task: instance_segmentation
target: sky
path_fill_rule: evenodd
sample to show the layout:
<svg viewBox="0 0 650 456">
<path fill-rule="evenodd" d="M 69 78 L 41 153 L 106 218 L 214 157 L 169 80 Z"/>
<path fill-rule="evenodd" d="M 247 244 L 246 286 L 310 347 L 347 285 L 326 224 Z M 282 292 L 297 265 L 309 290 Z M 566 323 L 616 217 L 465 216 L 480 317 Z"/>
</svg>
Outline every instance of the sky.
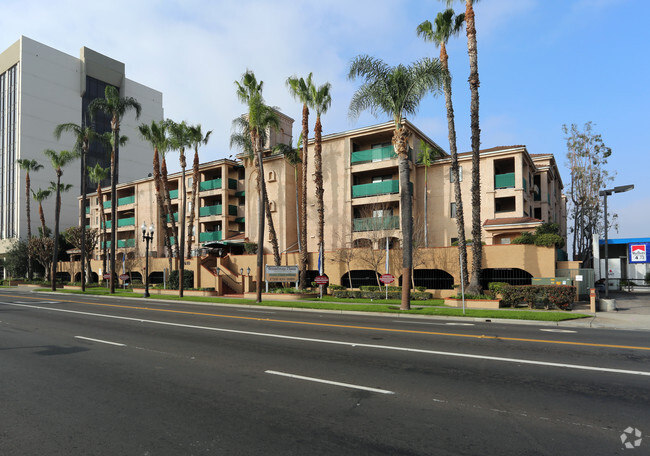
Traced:
<svg viewBox="0 0 650 456">
<path fill-rule="evenodd" d="M 184 120 L 214 131 L 208 145 L 201 150 L 201 161 L 226 158 L 239 152 L 228 148 L 232 120 L 246 110 L 235 96 L 235 83 L 248 68 L 264 83 L 264 100 L 294 119 L 294 139 L 299 133 L 302 106 L 289 95 L 285 82 L 289 76 L 305 77 L 312 71 L 315 84 L 332 83 L 332 106 L 322 118 L 323 134 L 335 133 L 391 120 L 366 114 L 352 120 L 348 115 L 349 100 L 360 83 L 346 79 L 349 63 L 356 55 L 367 54 L 381 59 L 390 65 L 407 64 L 424 57 L 438 57 L 439 49 L 416 36 L 416 26 L 427 19 L 432 21 L 446 6 L 439 0 L 272 0 L 192 0 L 160 1 L 150 0 L 97 2 L 70 0 L 0 0 L 0 51 L 24 35 L 78 58 L 82 45 L 125 63 L 126 77 L 162 92 L 165 116 L 176 121 Z M 650 2 L 643 0 L 482 0 L 475 5 L 478 48 L 481 148 L 525 144 L 530 154 L 554 153 L 566 190 L 570 183 L 562 125 L 592 123 L 612 152 L 607 168 L 615 177 L 610 187 L 634 183 L 634 190 L 608 197 L 608 210 L 618 214 L 619 231 L 610 230 L 610 238 L 650 237 L 650 153 L 647 139 L 650 61 L 650 29 L 642 19 L 650 16 Z M 448 48 L 459 151 L 471 150 L 469 75 L 466 35 L 451 38 Z M 444 95 L 426 97 L 412 122 L 444 149 L 449 151 Z M 464 2 L 455 2 L 454 9 L 464 11 Z M 310 117 L 310 128 L 313 132 L 314 115 Z"/>
</svg>

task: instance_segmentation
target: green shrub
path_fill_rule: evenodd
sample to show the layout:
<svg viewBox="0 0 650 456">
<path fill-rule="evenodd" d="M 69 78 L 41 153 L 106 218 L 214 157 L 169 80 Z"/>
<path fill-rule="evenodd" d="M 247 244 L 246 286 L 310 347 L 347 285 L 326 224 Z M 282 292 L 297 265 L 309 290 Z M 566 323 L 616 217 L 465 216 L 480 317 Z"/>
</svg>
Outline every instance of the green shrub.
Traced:
<svg viewBox="0 0 650 456">
<path fill-rule="evenodd" d="M 514 244 L 534 244 L 535 242 L 535 235 L 532 233 L 528 232 L 524 232 L 519 236 L 515 238 L 511 241 L 513 245 Z"/>
<path fill-rule="evenodd" d="M 518 304 L 525 303 L 531 309 L 541 306 L 547 309 L 554 307 L 564 310 L 570 309 L 575 298 L 576 288 L 572 286 L 556 285 L 531 285 L 515 286 L 510 285 L 503 287 L 501 292 L 503 304 L 514 307 Z"/>
<path fill-rule="evenodd" d="M 167 289 L 179 289 L 179 270 L 175 270 L 170 273 L 167 283 Z M 184 270 L 183 285 L 183 289 L 191 289 L 194 284 L 194 272 L 190 270 Z"/>
<path fill-rule="evenodd" d="M 341 285 L 334 284 L 330 284 L 329 287 L 329 289 L 333 291 L 340 290 L 344 290 L 347 288 Z"/>
<path fill-rule="evenodd" d="M 544 234 L 536 235 L 534 242 L 536 246 L 552 247 L 554 246 L 558 248 L 563 248 L 565 243 L 563 238 L 557 234 L 548 233 Z"/>
<path fill-rule="evenodd" d="M 488 289 L 494 293 L 497 294 L 497 293 L 501 293 L 504 287 L 509 285 L 508 283 L 504 282 L 490 282 L 488 285 Z"/>
<path fill-rule="evenodd" d="M 253 242 L 244 242 L 244 249 L 247 254 L 253 254 L 257 253 L 258 244 Z"/>
<path fill-rule="evenodd" d="M 340 298 L 363 299 L 382 300 L 386 299 L 386 291 L 350 290 L 337 290 L 332 293 L 332 297 Z M 428 292 L 411 292 L 410 296 L 412 300 L 427 300 L 432 299 L 432 294 Z M 391 291 L 389 286 L 388 299 L 401 299 L 401 291 Z"/>
</svg>

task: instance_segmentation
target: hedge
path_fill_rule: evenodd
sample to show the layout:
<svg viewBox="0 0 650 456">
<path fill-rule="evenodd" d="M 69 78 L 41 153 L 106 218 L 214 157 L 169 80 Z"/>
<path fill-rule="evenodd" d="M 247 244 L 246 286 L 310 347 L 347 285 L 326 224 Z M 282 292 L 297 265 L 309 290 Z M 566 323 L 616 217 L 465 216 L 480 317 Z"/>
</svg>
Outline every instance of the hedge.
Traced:
<svg viewBox="0 0 650 456">
<path fill-rule="evenodd" d="M 386 299 L 386 291 L 349 290 L 337 290 L 332 292 L 332 296 L 336 298 L 347 298 L 368 299 L 379 300 Z M 432 299 L 432 294 L 428 292 L 411 292 L 409 297 L 413 300 L 427 300 Z M 400 288 L 398 287 L 389 287 L 388 295 L 388 299 L 401 299 L 401 291 L 391 291 L 391 288 Z"/>
<path fill-rule="evenodd" d="M 173 270 L 170 274 L 168 279 L 167 288 L 170 289 L 179 289 L 179 270 Z M 193 288 L 194 284 L 194 272 L 190 270 L 184 270 L 183 285 L 184 289 L 189 289 Z"/>
<path fill-rule="evenodd" d="M 501 288 L 502 303 L 514 307 L 518 304 L 522 303 L 526 303 L 531 310 L 541 305 L 547 309 L 554 307 L 563 310 L 570 310 L 574 301 L 576 294 L 576 289 L 574 286 L 556 285 L 526 285 L 518 286 L 508 285 Z"/>
</svg>

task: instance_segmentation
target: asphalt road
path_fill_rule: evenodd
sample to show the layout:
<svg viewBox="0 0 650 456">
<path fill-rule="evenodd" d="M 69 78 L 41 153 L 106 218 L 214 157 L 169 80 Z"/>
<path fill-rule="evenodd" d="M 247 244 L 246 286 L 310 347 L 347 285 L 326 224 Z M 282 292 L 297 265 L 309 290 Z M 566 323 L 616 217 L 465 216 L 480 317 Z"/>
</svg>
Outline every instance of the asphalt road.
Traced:
<svg viewBox="0 0 650 456">
<path fill-rule="evenodd" d="M 423 318 L 416 319 L 228 307 L 201 306 L 63 295 L 48 295 L 0 291 L 0 455 L 538 455 L 587 455 L 650 454 L 650 341 L 647 332 L 555 328 L 544 326 L 483 323 L 461 324 Z"/>
</svg>

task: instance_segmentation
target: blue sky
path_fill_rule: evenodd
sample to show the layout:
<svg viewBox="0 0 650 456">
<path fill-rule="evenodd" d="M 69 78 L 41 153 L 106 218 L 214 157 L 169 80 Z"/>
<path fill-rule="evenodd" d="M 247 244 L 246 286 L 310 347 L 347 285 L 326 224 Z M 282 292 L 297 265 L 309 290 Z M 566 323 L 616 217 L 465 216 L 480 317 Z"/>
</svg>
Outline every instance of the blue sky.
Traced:
<svg viewBox="0 0 650 456">
<path fill-rule="evenodd" d="M 323 0 L 316 2 L 297 0 L 141 1 L 109 1 L 116 16 L 112 18 L 105 2 L 72 1 L 2 0 L 0 50 L 5 48 L 24 35 L 77 57 L 83 45 L 126 63 L 127 77 L 163 92 L 165 115 L 177 121 L 185 120 L 215 131 L 201 158 L 205 161 L 226 157 L 237 152 L 228 148 L 231 120 L 244 110 L 235 97 L 234 83 L 248 67 L 264 82 L 266 100 L 296 120 L 294 135 L 299 128 L 301 108 L 288 94 L 284 81 L 291 75 L 305 76 L 312 71 L 317 84 L 329 81 L 333 87 L 333 105 L 322 120 L 325 135 L 388 120 L 364 115 L 352 122 L 347 115 L 348 102 L 357 85 L 345 79 L 350 60 L 358 54 L 370 54 L 391 64 L 408 63 L 425 56 L 438 57 L 438 49 L 416 37 L 415 27 L 444 9 L 444 2 L 418 0 Z M 483 0 L 475 6 L 479 52 L 481 148 L 525 143 L 530 153 L 554 153 L 567 190 L 569 183 L 562 124 L 594 122 L 594 128 L 613 151 L 608 169 L 616 174 L 613 185 L 636 184 L 633 191 L 612 196 L 608 201 L 610 210 L 619 214 L 619 232 L 610 231 L 610 237 L 650 237 L 650 188 L 646 106 L 650 100 L 648 84 L 650 34 L 643 19 L 650 15 L 650 6 L 644 0 Z M 470 151 L 468 63 L 464 33 L 449 43 L 459 151 Z M 413 122 L 448 151 L 444 97 L 426 98 Z M 463 10 L 460 1 L 454 7 Z"/>
</svg>

